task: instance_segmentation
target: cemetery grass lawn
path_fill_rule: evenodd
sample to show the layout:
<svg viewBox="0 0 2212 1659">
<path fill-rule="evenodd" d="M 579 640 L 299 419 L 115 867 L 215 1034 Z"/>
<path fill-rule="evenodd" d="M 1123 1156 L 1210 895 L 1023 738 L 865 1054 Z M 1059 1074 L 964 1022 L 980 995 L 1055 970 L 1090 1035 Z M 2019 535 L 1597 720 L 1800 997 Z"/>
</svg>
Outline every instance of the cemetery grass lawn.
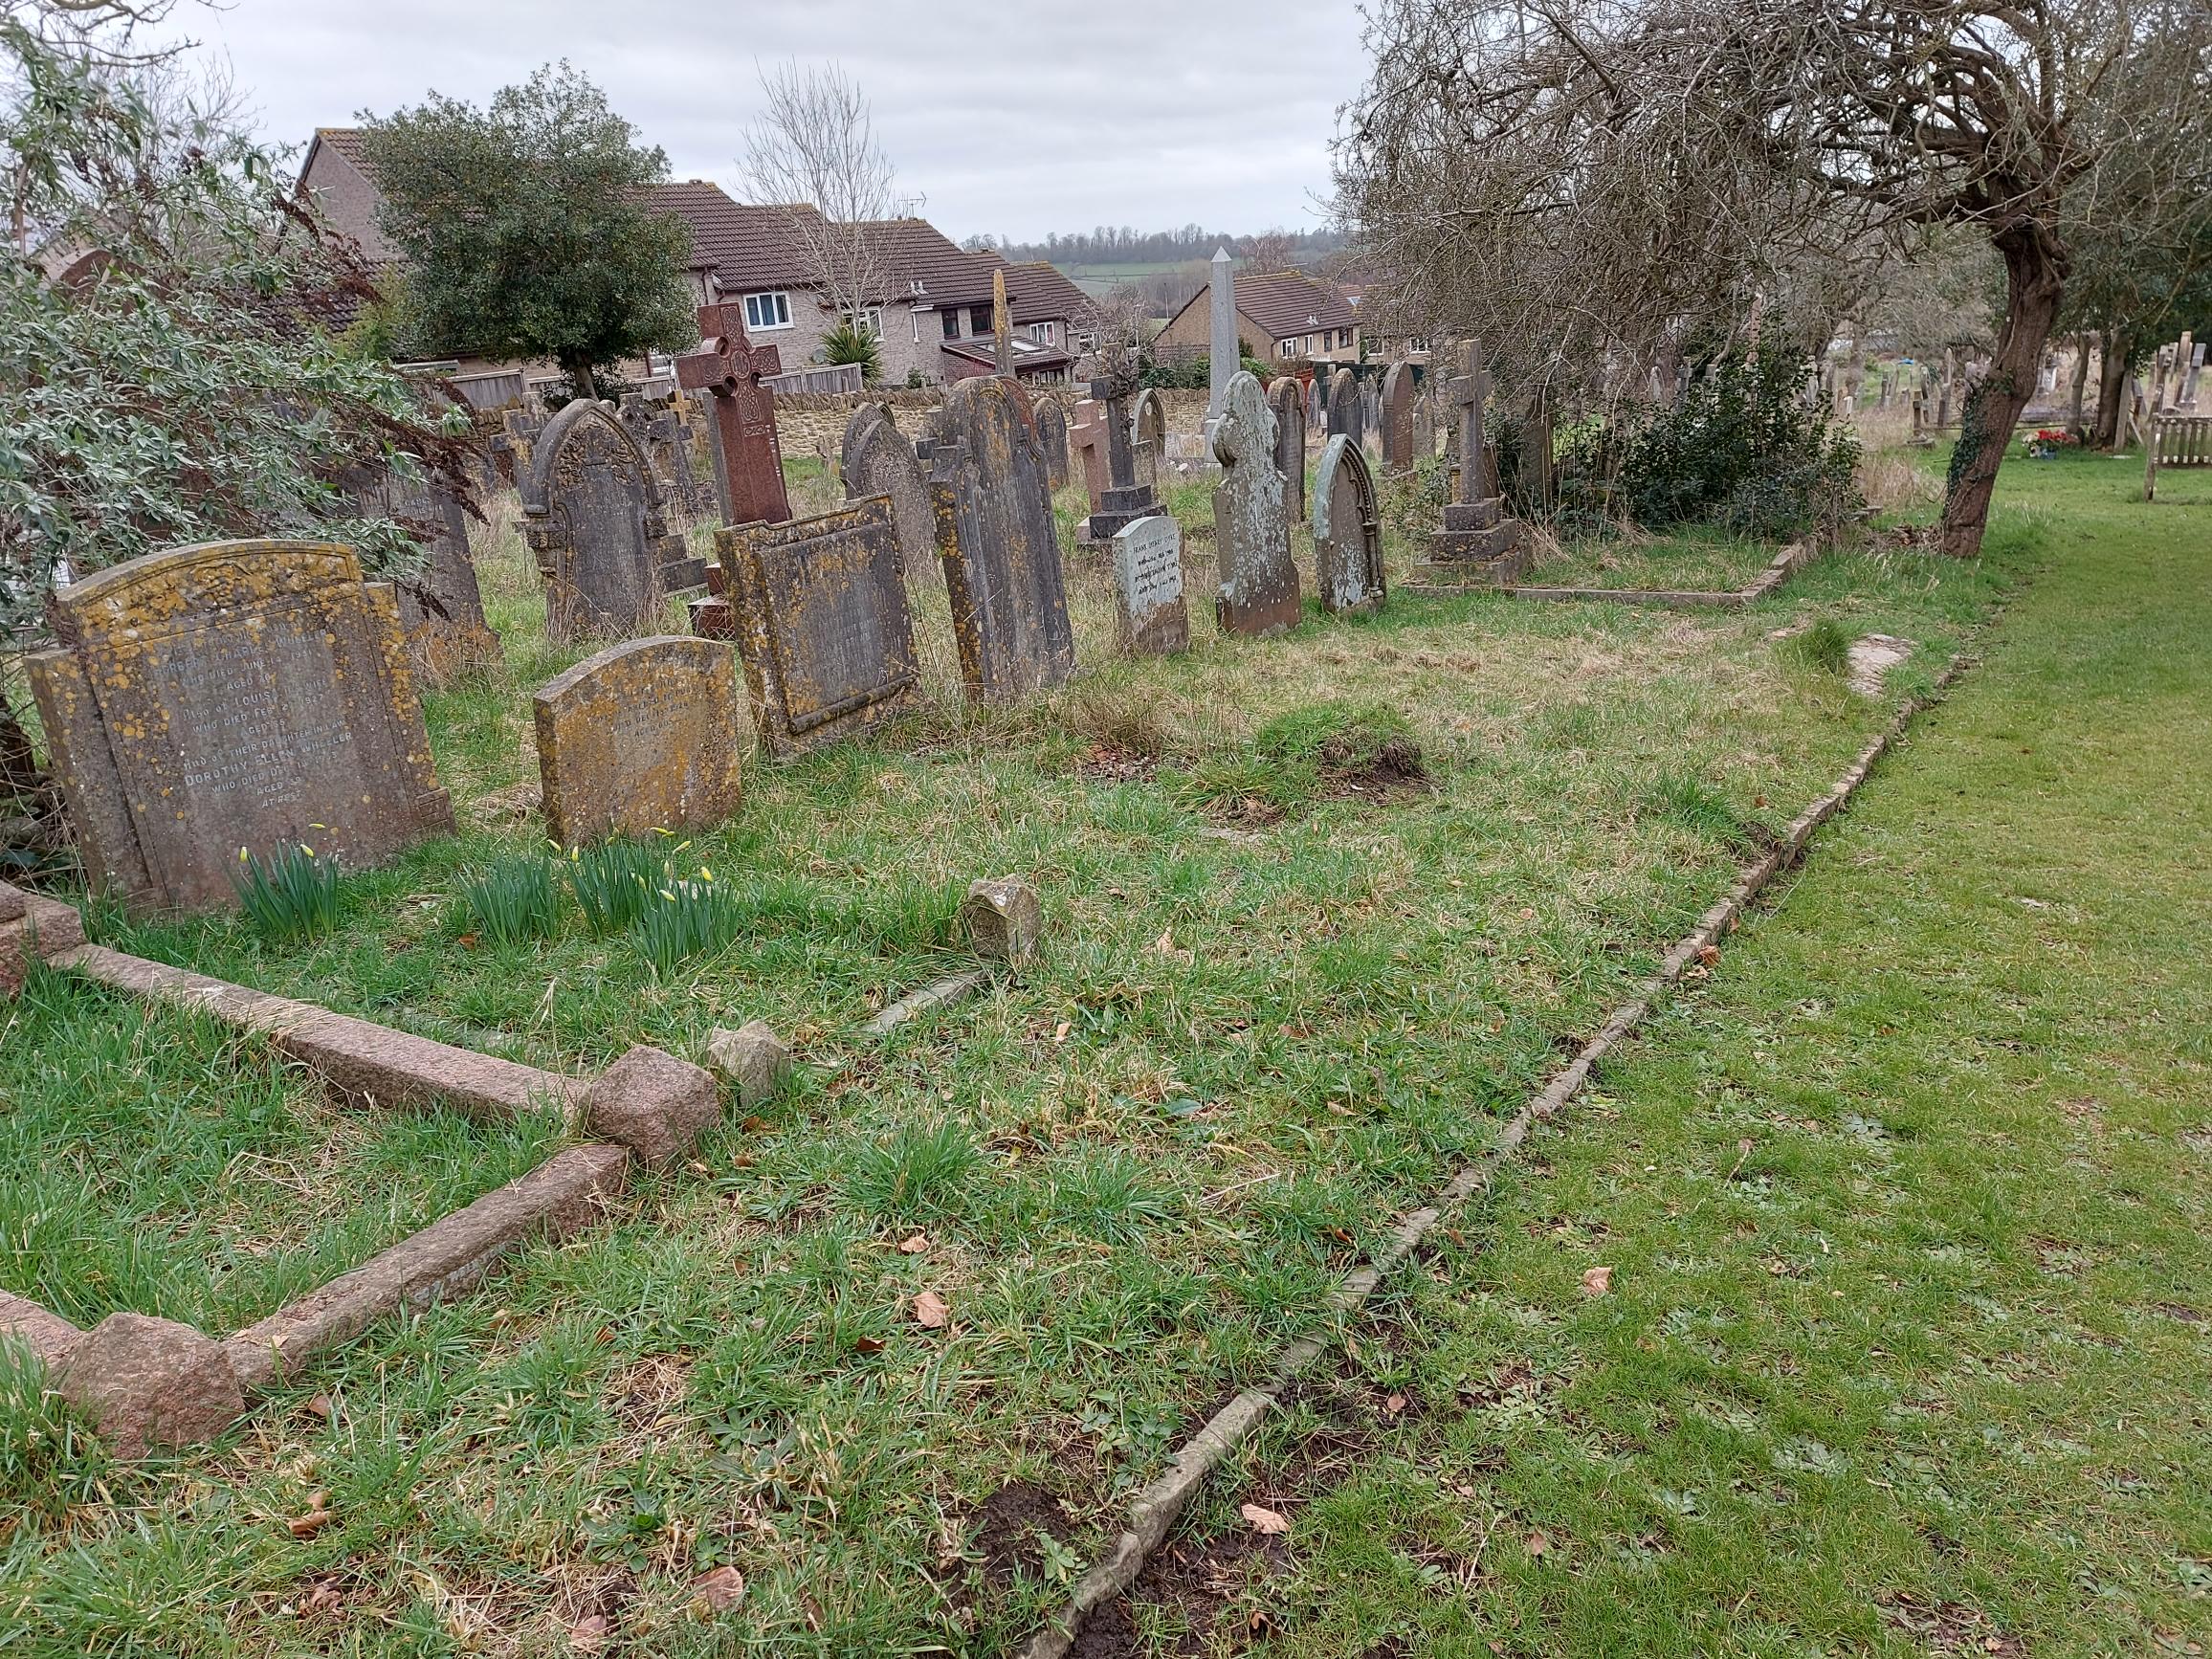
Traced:
<svg viewBox="0 0 2212 1659">
<path fill-rule="evenodd" d="M 1694 525 L 1663 535 L 1580 539 L 1561 547 L 1554 557 L 1540 557 L 1527 579 L 1530 586 L 1543 586 L 1729 592 L 1742 588 L 1758 577 L 1776 555 L 1776 544 Z"/>
<path fill-rule="evenodd" d="M 507 672 L 426 697 L 435 755 L 463 832 L 347 880 L 348 916 L 328 938 L 278 948 L 235 920 L 142 926 L 96 906 L 98 935 L 121 947 L 535 1064 L 582 1072 L 642 1041 L 697 1058 L 710 1027 L 768 1019 L 803 1062 L 784 1097 L 708 1138 L 691 1165 L 642 1179 L 610 1225 L 519 1256 L 482 1290 L 316 1361 L 218 1448 L 144 1471 L 113 1470 L 32 1390 L 0 1388 L 0 1621 L 37 1652 L 564 1652 L 606 1619 L 612 1651 L 1006 1651 L 1035 1624 L 1177 1440 L 1265 1364 L 1388 1220 L 1471 1154 L 1732 879 L 1738 862 L 1834 779 L 1892 706 L 1857 697 L 1776 631 L 1818 617 L 1918 642 L 1891 697 L 1924 687 L 2036 554 L 2038 528 L 2017 514 L 1977 567 L 1912 554 L 1827 559 L 1769 604 L 1714 617 L 1471 597 L 1414 602 L 1265 643 L 1210 639 L 1209 567 L 1193 566 L 1194 653 L 1168 662 L 1113 658 L 1102 549 L 1071 558 L 1071 602 L 1088 675 L 1019 708 L 964 711 L 944 653 L 941 587 L 914 572 L 930 697 L 902 730 L 785 764 L 750 761 L 741 816 L 667 854 L 734 891 L 744 925 L 730 948 L 658 977 L 626 937 L 593 938 L 570 907 L 548 938 L 488 945 L 457 899 L 468 871 L 540 852 L 528 691 L 585 652 L 549 646 L 509 511 L 476 548 L 489 613 L 507 639 Z M 968 962 L 952 920 L 970 878 L 1015 872 L 1041 887 L 1051 933 L 1043 960 L 970 1003 L 873 1042 L 857 1029 L 882 1004 Z M 711 1626 L 687 1611 L 696 1576 L 724 1563 L 746 1575 L 744 1602 Z M 321 1490 L 338 1519 L 303 1541 L 282 1525 Z M 1427 780 L 1375 763 L 1380 741 L 1416 739 Z M 942 1329 L 912 1316 L 925 1290 L 950 1307 Z M 268 1089 L 249 1055 L 238 1090 Z"/>
<path fill-rule="evenodd" d="M 1799 878 L 1729 944 L 1719 970 L 1604 1065 L 1594 1095 L 1533 1140 L 1487 1210 L 1472 1211 L 1242 1472 L 1218 1481 L 1181 1550 L 1232 1565 L 1223 1628 L 1264 1612 L 1281 1656 L 1880 1653 L 2185 1654 L 2212 1646 L 2212 776 L 2210 506 L 2142 506 L 2139 463 L 2089 458 L 2006 468 L 1998 501 L 2046 521 L 2049 563 L 1987 642 L 1987 662 L 1889 759 Z M 1288 1554 L 1262 1573 L 1236 1505 L 1255 1500 L 1292 1513 Z M 1185 1616 L 1158 1598 L 1133 1610 L 1139 1628 L 1174 1631 Z M 1609 1294 L 1585 1294 L 1584 1272 L 1611 1268 Z"/>
</svg>

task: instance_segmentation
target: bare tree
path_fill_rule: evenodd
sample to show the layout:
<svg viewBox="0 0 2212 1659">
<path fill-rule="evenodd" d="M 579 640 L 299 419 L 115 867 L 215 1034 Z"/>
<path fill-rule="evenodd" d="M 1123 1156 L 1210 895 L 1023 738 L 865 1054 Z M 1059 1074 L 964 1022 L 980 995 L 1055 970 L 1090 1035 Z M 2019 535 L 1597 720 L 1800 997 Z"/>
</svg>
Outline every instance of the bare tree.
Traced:
<svg viewBox="0 0 2212 1659">
<path fill-rule="evenodd" d="M 818 281 L 839 319 L 858 322 L 887 297 L 883 239 L 869 227 L 894 215 L 895 169 L 875 138 L 869 102 L 853 80 L 837 65 L 807 66 L 789 62 L 761 76 L 765 105 L 745 131 L 743 151 L 738 162 L 745 192 L 753 203 L 784 209 L 786 227 L 806 273 Z"/>
<path fill-rule="evenodd" d="M 2004 266 L 2003 316 L 1991 364 L 1967 407 L 1944 509 L 1941 544 L 1960 555 L 1978 550 L 2002 450 L 2028 395 L 2068 279 L 2069 216 L 2154 227 L 2202 192 L 2212 153 L 2212 10 L 2201 0 L 1382 0 L 1369 28 L 1376 64 L 1338 151 L 1339 211 L 1377 247 L 1430 326 L 1513 341 L 1559 373 L 1664 359 L 1671 342 L 1717 334 L 1730 342 L 1754 307 L 1811 346 L 1880 266 L 1939 226 L 1964 226 L 1987 242 Z"/>
</svg>

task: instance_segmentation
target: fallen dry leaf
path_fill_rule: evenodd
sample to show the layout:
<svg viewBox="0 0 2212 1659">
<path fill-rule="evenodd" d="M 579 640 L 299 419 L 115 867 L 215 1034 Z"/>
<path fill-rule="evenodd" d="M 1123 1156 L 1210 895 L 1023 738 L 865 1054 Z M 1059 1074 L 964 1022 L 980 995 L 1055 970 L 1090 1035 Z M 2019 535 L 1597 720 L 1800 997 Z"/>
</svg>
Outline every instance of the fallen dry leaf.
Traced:
<svg viewBox="0 0 2212 1659">
<path fill-rule="evenodd" d="M 1546 1535 L 1541 1530 L 1531 1532 L 1526 1546 L 1528 1553 L 1532 1558 L 1539 1559 L 1551 1550 L 1552 1546 Z"/>
<path fill-rule="evenodd" d="M 1709 967 L 1717 966 L 1721 959 L 1721 953 L 1717 946 L 1708 943 L 1700 948 L 1697 954 L 1699 961 Z"/>
<path fill-rule="evenodd" d="M 1406 1398 L 1403 1393 L 1393 1392 L 1386 1399 L 1383 1405 L 1384 1415 L 1395 1417 L 1404 1411 L 1407 1404 Z"/>
<path fill-rule="evenodd" d="M 914 1319 L 924 1328 L 937 1329 L 944 1327 L 949 1319 L 949 1310 L 945 1301 L 934 1292 L 924 1291 L 914 1298 L 912 1306 Z"/>
<path fill-rule="evenodd" d="M 884 1338 L 872 1337 L 862 1337 L 855 1339 L 854 1344 L 855 1351 L 863 1355 L 875 1355 L 883 1353 L 887 1344 Z"/>
<path fill-rule="evenodd" d="M 334 1413 L 334 1403 L 328 1394 L 319 1394 L 306 1403 L 305 1409 L 312 1415 L 326 1422 L 330 1420 Z"/>
<path fill-rule="evenodd" d="M 598 1653 L 606 1645 L 610 1633 L 610 1623 L 604 1615 L 592 1614 L 578 1621 L 569 1630 L 569 1647 L 576 1651 L 586 1653 Z"/>
<path fill-rule="evenodd" d="M 723 1565 L 706 1572 L 694 1581 L 692 1585 L 694 1609 L 710 1615 L 726 1611 L 741 1598 L 745 1588 L 745 1579 L 734 1566 Z"/>
<path fill-rule="evenodd" d="M 896 1247 L 900 1254 L 913 1255 L 921 1253 L 928 1248 L 925 1234 L 918 1232 L 902 1240 Z"/>
<path fill-rule="evenodd" d="M 1598 1266 L 1585 1270 L 1582 1276 L 1582 1287 L 1585 1294 L 1594 1297 L 1609 1294 L 1613 1270 L 1610 1266 Z"/>
<path fill-rule="evenodd" d="M 331 1494 L 325 1490 L 318 1490 L 310 1494 L 306 1513 L 286 1522 L 288 1530 L 294 1537 L 303 1539 L 311 1537 L 337 1518 L 331 1508 Z"/>
<path fill-rule="evenodd" d="M 1052 1040 L 1056 1044 L 1061 1044 L 1066 1041 L 1072 1029 L 1072 1022 L 1062 1021 L 1056 1027 Z"/>
<path fill-rule="evenodd" d="M 1256 1531 L 1266 1536 L 1279 1536 L 1287 1534 L 1291 1529 L 1291 1519 L 1280 1513 L 1252 1503 L 1240 1505 L 1240 1515 Z"/>
</svg>

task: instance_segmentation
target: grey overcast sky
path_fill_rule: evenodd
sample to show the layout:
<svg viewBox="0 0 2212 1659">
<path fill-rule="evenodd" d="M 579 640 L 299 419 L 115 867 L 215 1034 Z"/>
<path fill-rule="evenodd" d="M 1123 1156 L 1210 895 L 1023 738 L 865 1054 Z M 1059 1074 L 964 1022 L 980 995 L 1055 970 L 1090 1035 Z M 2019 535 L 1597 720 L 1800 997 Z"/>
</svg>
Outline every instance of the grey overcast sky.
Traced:
<svg viewBox="0 0 2212 1659">
<path fill-rule="evenodd" d="M 348 124 L 362 108 L 386 113 L 434 89 L 479 104 L 544 61 L 565 57 L 592 77 L 647 139 L 667 150 L 674 175 L 731 183 L 741 129 L 758 106 L 758 67 L 789 59 L 840 61 L 872 100 L 878 134 L 898 170 L 900 191 L 924 196 L 923 212 L 955 238 L 986 232 L 1023 240 L 1106 224 L 1159 231 L 1191 222 L 1230 233 L 1321 224 L 1338 108 L 1357 91 L 1365 70 L 1354 0 L 1073 0 L 1046 6 L 1008 0 L 227 0 L 219 10 L 181 7 L 178 21 L 196 38 L 228 54 L 271 142 L 302 144 L 316 126 Z"/>
</svg>

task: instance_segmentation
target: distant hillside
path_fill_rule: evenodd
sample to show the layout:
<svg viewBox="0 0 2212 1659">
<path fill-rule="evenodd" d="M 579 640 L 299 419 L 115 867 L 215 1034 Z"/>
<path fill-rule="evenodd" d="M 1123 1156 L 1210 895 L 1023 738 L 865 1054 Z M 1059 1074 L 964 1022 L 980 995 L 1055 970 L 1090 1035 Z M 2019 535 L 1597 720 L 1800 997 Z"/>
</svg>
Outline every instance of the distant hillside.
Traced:
<svg viewBox="0 0 2212 1659">
<path fill-rule="evenodd" d="M 1239 260 L 1267 264 L 1271 269 L 1308 263 L 1347 245 L 1343 233 L 1333 231 L 1286 231 L 1279 228 L 1249 235 L 1208 231 L 1192 223 L 1175 231 L 1139 232 L 1130 227 L 1099 227 L 1089 232 L 1052 233 L 1040 242 L 1017 243 L 987 235 L 969 238 L 970 249 L 993 248 L 1013 261 L 1047 259 L 1073 273 L 1075 267 L 1152 266 L 1152 276 L 1194 259 L 1203 262 L 1225 244 Z"/>
</svg>

